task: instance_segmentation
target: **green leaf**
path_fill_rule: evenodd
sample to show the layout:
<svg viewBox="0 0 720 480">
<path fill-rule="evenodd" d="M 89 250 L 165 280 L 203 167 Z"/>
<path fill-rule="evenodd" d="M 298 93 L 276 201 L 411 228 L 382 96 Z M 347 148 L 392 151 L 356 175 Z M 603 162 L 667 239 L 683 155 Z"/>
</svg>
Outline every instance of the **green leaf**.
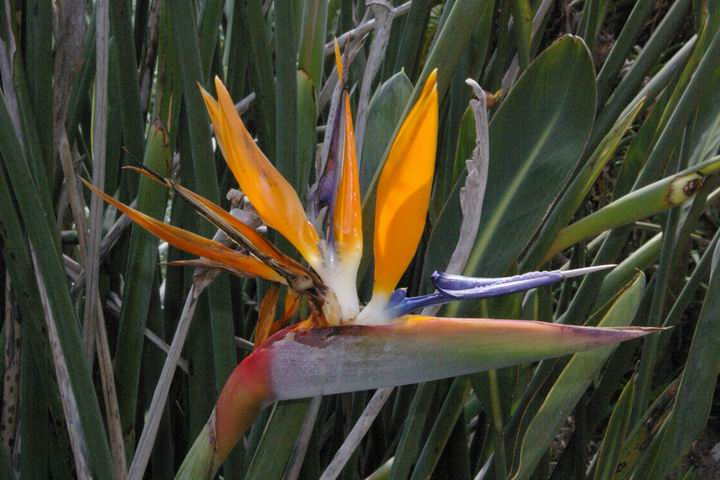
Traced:
<svg viewBox="0 0 720 480">
<path fill-rule="evenodd" d="M 124 146 L 126 147 L 129 153 L 130 159 L 136 160 L 143 157 L 144 145 L 144 124 L 140 98 L 137 60 L 135 55 L 136 51 L 132 27 L 132 7 L 131 2 L 124 0 L 109 2 L 111 26 L 111 31 L 117 55 L 112 57 L 119 63 L 114 70 L 117 75 L 117 82 L 123 100 L 120 104 Z M 135 196 L 137 182 L 129 182 L 131 195 Z"/>
<path fill-rule="evenodd" d="M 636 182 L 644 164 L 653 147 L 653 143 L 658 132 L 663 129 L 662 112 L 670 100 L 671 92 L 667 92 L 660 96 L 655 103 L 655 107 L 646 118 L 633 139 L 625 155 L 612 192 L 614 198 L 619 198 L 631 192 Z M 571 323 L 582 322 L 590 312 L 600 288 L 604 277 L 603 273 L 596 273 L 585 277 L 563 316 Z M 627 241 L 632 226 L 626 226 L 608 232 L 593 260 L 594 264 L 598 265 L 612 263 L 616 261 Z"/>
<path fill-rule="evenodd" d="M 679 389 L 670 416 L 665 425 L 661 436 L 654 441 L 659 443 L 656 455 L 644 459 L 639 467 L 646 471 L 649 478 L 664 478 L 681 459 L 704 429 L 710 414 L 717 378 L 720 371 L 720 351 L 717 347 L 717 340 L 720 336 L 720 296 L 716 295 L 720 288 L 720 247 L 715 246 L 711 276 L 701 313 L 699 317 L 686 363 L 681 377 Z"/>
<path fill-rule="evenodd" d="M 300 184 L 300 171 L 298 161 L 297 137 L 298 121 L 298 109 L 296 37 L 293 28 L 293 11 L 291 2 L 287 1 L 275 2 L 275 72 L 276 80 L 275 87 L 276 107 L 275 116 L 276 124 L 275 129 L 276 135 L 275 144 L 276 150 L 274 158 L 276 167 L 289 183 L 298 191 Z"/>
<path fill-rule="evenodd" d="M 601 105 L 607 97 L 609 81 L 615 76 L 622 66 L 628 54 L 635 45 L 637 38 L 643 30 L 647 19 L 652 11 L 655 4 L 654 0 L 639 0 L 633 8 L 623 27 L 602 67 L 598 75 L 597 81 L 598 85 L 598 100 Z"/>
<path fill-rule="evenodd" d="M 12 480 L 16 480 L 15 470 L 13 469 L 5 444 L 0 445 L 0 476 L 7 479 Z"/>
<path fill-rule="evenodd" d="M 185 175 L 192 180 L 192 186 L 196 192 L 217 203 L 220 197 L 215 159 L 211 141 L 209 121 L 204 104 L 197 86 L 204 81 L 196 28 L 191 15 L 186 14 L 194 8 L 189 0 L 179 0 L 167 3 L 169 16 L 173 26 L 179 75 L 182 83 L 182 96 L 185 108 L 187 137 L 181 136 L 178 141 Z M 236 365 L 238 355 L 235 348 L 232 303 L 227 275 L 220 275 L 207 290 L 207 296 L 200 299 L 198 316 L 207 320 L 193 324 L 190 349 L 197 369 L 192 379 L 191 402 L 198 406 L 196 412 L 191 408 L 191 419 L 197 433 L 210 412 L 213 401 Z M 209 238 L 216 232 L 208 223 L 202 222 L 196 230 Z M 211 370 L 201 368 L 209 363 Z M 214 386 L 214 390 L 208 390 L 209 386 Z"/>
<path fill-rule="evenodd" d="M 628 194 L 614 201 L 605 207 L 583 218 L 560 231 L 543 259 L 543 263 L 551 258 L 558 252 L 578 242 L 610 229 L 637 221 L 679 205 L 690 199 L 702 188 L 705 176 L 720 169 L 720 157 L 716 157 L 696 166 L 660 180 Z"/>
<path fill-rule="evenodd" d="M 580 34 L 583 38 L 588 46 L 592 50 L 595 46 L 595 42 L 602 26 L 607 12 L 608 0 L 590 0 L 584 3 L 579 29 Z"/>
<path fill-rule="evenodd" d="M 29 246 L 25 236 L 17 210 L 13 208 L 2 208 L 0 212 L 0 240 L 3 246 L 1 250 L 5 269 L 5 275 L 9 274 L 15 300 L 22 318 L 22 339 L 30 341 L 22 345 L 22 351 L 27 353 L 21 358 L 32 357 L 32 376 L 44 386 L 43 396 L 29 396 L 35 404 L 27 408 L 34 411 L 38 407 L 46 408 L 48 404 L 43 404 L 43 399 L 48 401 L 50 413 L 56 418 L 63 418 L 63 412 L 57 384 L 52 367 L 52 360 L 49 353 L 48 337 L 46 333 L 47 327 L 42 307 L 37 300 L 39 296 Z M 4 174 L 0 173 L 0 205 L 12 206 L 13 202 L 11 189 Z M 21 403 L 18 409 L 21 416 L 27 404 Z"/>
<path fill-rule="evenodd" d="M 530 52 L 532 29 L 532 10 L 528 0 L 512 0 L 513 23 L 513 27 L 519 63 L 521 70 L 526 69 L 530 61 Z"/>
<path fill-rule="evenodd" d="M 624 442 L 619 463 L 623 468 L 615 471 L 614 480 L 625 480 L 631 478 L 636 470 L 641 456 L 650 449 L 657 448 L 658 442 L 653 441 L 661 435 L 663 426 L 668 417 L 678 391 L 679 377 L 664 388 L 650 407 L 645 412 L 640 421 L 636 422 L 634 427 L 630 434 Z"/>
<path fill-rule="evenodd" d="M 272 56 L 273 52 L 265 32 L 266 22 L 264 17 L 261 3 L 254 1 L 237 1 L 234 6 L 241 9 L 241 16 L 244 21 L 244 26 L 248 33 L 251 56 L 251 66 L 250 70 L 252 85 L 257 96 L 257 128 L 260 144 L 267 157 L 274 161 L 275 149 L 275 117 L 276 113 L 275 106 L 275 79 L 273 72 Z"/>
<path fill-rule="evenodd" d="M 697 109 L 706 98 L 706 89 L 713 79 L 720 64 L 720 28 L 716 32 L 706 27 L 702 32 L 685 67 L 675 87 L 661 118 L 660 123 L 663 127 L 657 138 L 645 163 L 645 167 L 636 181 L 634 189 L 647 185 L 661 176 L 666 164 L 678 145 L 683 139 L 685 128 L 693 118 Z"/>
<path fill-rule="evenodd" d="M 21 55 L 16 55 L 13 62 L 15 95 L 17 96 L 17 114 L 19 118 L 19 123 L 17 127 L 20 131 L 18 140 L 23 144 L 29 168 L 33 175 L 37 188 L 36 192 L 43 207 L 50 226 L 53 227 L 52 221 L 53 209 L 50 186 L 52 179 L 47 176 L 46 163 L 41 146 L 41 137 L 35 117 L 27 80 L 25 79 L 24 68 Z M 8 101 L 7 107 L 10 111 L 14 108 L 12 102 Z M 10 92 L 6 93 L 10 97 Z M 44 125 L 40 122 L 39 126 Z M 54 239 L 58 237 L 53 235 Z"/>
<path fill-rule="evenodd" d="M 573 178 L 572 182 L 560 200 L 550 213 L 549 219 L 544 223 L 538 239 L 534 241 L 523 261 L 522 270 L 531 270 L 540 267 L 541 259 L 560 229 L 566 225 L 585 199 L 596 180 L 610 160 L 614 158 L 621 141 L 632 124 L 643 105 L 641 100 L 625 115 L 621 117 L 606 136 L 600 143 L 577 175 Z"/>
<path fill-rule="evenodd" d="M 618 53 L 619 57 L 610 59 L 612 62 L 607 71 L 604 67 L 599 78 L 601 91 L 600 100 L 604 102 L 605 98 L 611 96 L 600 112 L 589 143 L 591 147 L 602 138 L 621 112 L 625 109 L 630 100 L 647 76 L 649 71 L 655 64 L 662 53 L 666 51 L 668 42 L 675 36 L 679 27 L 686 18 L 690 0 L 679 0 L 674 2 L 663 20 L 646 43 L 638 57 L 634 60 L 630 69 L 623 77 L 619 85 L 612 92 L 612 96 L 608 91 L 607 84 L 610 75 L 615 73 L 610 70 L 618 70 L 622 65 L 624 58 L 619 58 L 624 55 L 635 46 L 632 38 L 640 32 L 631 30 L 638 29 L 641 33 L 645 24 L 644 18 L 647 14 L 641 9 L 652 8 L 652 0 L 637 7 L 637 16 L 631 14 L 632 22 L 628 19 L 628 28 L 627 37 L 622 38 L 623 43 L 617 45 Z M 633 41 L 633 44 L 624 43 Z"/>
<path fill-rule="evenodd" d="M 223 9 L 223 0 L 208 0 L 204 2 L 199 22 L 198 37 L 198 41 L 201 61 L 203 66 L 204 77 L 207 81 L 210 73 L 214 54 L 215 54 L 219 30 L 217 25 L 222 21 Z"/>
<path fill-rule="evenodd" d="M 513 476 L 514 480 L 530 478 L 531 474 L 554 438 L 558 429 L 577 403 L 615 348 L 611 346 L 577 354 L 568 362 L 533 419 L 523 437 L 518 466 Z M 626 325 L 631 322 L 639 306 L 645 284 L 644 275 L 639 274 L 617 298 L 598 325 L 604 327 L 616 327 Z"/>
<path fill-rule="evenodd" d="M 432 4 L 431 0 L 420 0 L 413 1 L 408 14 L 404 21 L 404 27 L 400 37 L 398 49 L 396 57 L 395 66 L 393 71 L 398 72 L 404 71 L 410 78 L 414 77 L 416 73 L 415 69 L 419 66 L 419 59 L 420 51 L 424 38 Z"/>
<path fill-rule="evenodd" d="M 78 405 L 84 406 L 78 412 L 85 437 L 90 468 L 96 477 L 109 479 L 114 477 L 111 457 L 97 395 L 91 376 L 90 369 L 83 355 L 77 317 L 73 308 L 60 258 L 56 249 L 57 232 L 49 228 L 53 222 L 50 214 L 43 209 L 39 193 L 20 143 L 13 128 L 9 113 L 4 102 L 0 102 L 0 151 L 4 167 L 0 173 L 5 179 L 2 183 L 11 186 L 30 244 L 43 247 L 35 249 L 37 267 L 36 273 L 47 287 L 49 306 L 57 326 L 60 345 L 66 360 L 70 383 Z"/>
<path fill-rule="evenodd" d="M 720 240 L 720 230 L 718 230 L 712 240 L 710 244 L 701 257 L 692 273 L 687 280 L 672 307 L 667 314 L 663 323 L 664 328 L 671 328 L 676 326 L 681 320 L 685 311 L 695 298 L 696 292 L 702 282 L 705 282 L 710 272 L 712 256 L 716 246 Z M 671 336 L 672 330 L 668 330 L 661 335 L 659 346 L 659 351 L 664 351 Z"/>
<path fill-rule="evenodd" d="M 662 244 L 662 234 L 658 234 L 633 251 L 629 256 L 607 274 L 603 280 L 594 303 L 594 309 L 598 309 L 604 304 L 612 299 L 621 289 L 624 285 L 628 283 L 638 270 L 643 270 L 653 265 L 659 256 Z"/>
<path fill-rule="evenodd" d="M 268 480 L 281 479 L 287 463 L 295 444 L 295 440 L 303 422 L 310 400 L 304 399 L 286 402 L 282 402 L 275 405 L 248 469 L 245 480 Z"/>
<path fill-rule="evenodd" d="M 561 190 L 577 163 L 592 125 L 595 93 L 594 74 L 589 53 L 579 38 L 567 36 L 556 41 L 537 58 L 520 78 L 490 122 L 490 165 L 481 223 L 477 239 L 465 270 L 466 275 L 477 276 L 502 275 L 517 258 L 540 224 L 547 210 Z"/>
<path fill-rule="evenodd" d="M 315 154 L 317 142 L 316 125 L 317 117 L 316 108 L 315 85 L 304 70 L 298 69 L 296 73 L 297 103 L 297 164 L 296 168 L 297 182 L 296 189 L 300 198 L 304 198 L 309 180 L 309 175 L 315 160 Z"/>
<path fill-rule="evenodd" d="M 130 456 L 135 444 L 134 430 L 144 335 L 157 264 L 158 250 L 158 239 L 137 225 L 133 225 L 128 252 L 121 316 L 118 333 L 115 363 L 115 376 L 117 380 L 118 400 L 123 429 Z M 171 153 L 167 131 L 157 122 L 151 129 L 145 154 L 144 165 L 163 176 L 169 175 L 171 165 Z M 143 176 L 139 181 L 137 205 L 137 209 L 155 218 L 163 219 L 167 205 L 168 192 L 166 188 Z"/>
<path fill-rule="evenodd" d="M 443 22 L 425 61 L 423 69 L 415 86 L 413 94 L 413 99 L 417 98 L 427 77 L 433 69 L 438 68 L 438 94 L 441 102 L 452 81 L 452 74 L 456 69 L 462 55 L 465 51 L 475 30 L 478 26 L 476 20 L 481 17 L 487 2 L 478 0 L 457 0 L 451 5 L 446 3 L 446 8 L 452 7 Z"/>
<path fill-rule="evenodd" d="M 302 26 L 298 56 L 298 69 L 305 71 L 313 85 L 318 89 L 321 84 L 322 65 L 324 58 L 324 46 L 326 34 L 328 6 L 328 2 L 321 0 L 305 0 L 303 9 Z"/>
<path fill-rule="evenodd" d="M 403 429 L 391 469 L 391 478 L 408 478 L 412 467 L 415 462 L 420 449 L 420 445 L 422 436 L 427 419 L 430 414 L 430 409 L 437 386 L 438 382 L 428 382 L 420 385 L 415 393 L 407 414 L 406 424 Z"/>
<path fill-rule="evenodd" d="M 53 72 L 53 50 L 52 46 L 53 24 L 53 11 L 51 2 L 44 0 L 34 0 L 25 4 L 26 27 L 25 50 L 26 76 L 29 96 L 32 101 L 33 112 L 41 149 L 45 163 L 46 173 L 51 185 L 56 169 L 56 163 L 52 157 L 53 153 L 53 96 L 52 92 Z"/>
<path fill-rule="evenodd" d="M 601 445 L 599 450 L 598 457 L 595 467 L 595 480 L 611 480 L 618 464 L 619 456 L 622 447 L 622 443 L 626 436 L 629 426 L 632 409 L 632 401 L 634 394 L 634 387 L 635 383 L 632 379 L 623 389 L 621 394 L 616 403 L 611 416 Z"/>
<path fill-rule="evenodd" d="M 430 477 L 442 453 L 454 427 L 463 411 L 463 407 L 470 391 L 470 382 L 466 379 L 455 379 L 447 395 L 439 412 L 437 412 L 433 426 L 429 434 L 411 477 L 411 480 L 425 479 Z"/>
<path fill-rule="evenodd" d="M 33 455 L 20 455 L 20 477 L 24 479 L 39 479 L 44 477 L 48 470 L 48 454 L 50 439 L 47 433 L 50 427 L 49 418 L 47 414 L 47 399 L 42 385 L 43 377 L 36 374 L 40 369 L 39 359 L 34 358 L 26 353 L 21 359 L 22 369 L 20 375 L 22 380 L 16 384 L 20 387 L 20 405 L 25 406 L 20 411 L 18 417 L 20 442 L 26 452 L 33 452 Z M 32 341 L 29 337 L 33 329 L 29 328 L 24 331 L 22 337 L 22 352 L 31 353 Z M 14 320 L 10 317 L 6 317 L 9 322 Z M 16 353 L 21 353 L 19 348 Z"/>
</svg>

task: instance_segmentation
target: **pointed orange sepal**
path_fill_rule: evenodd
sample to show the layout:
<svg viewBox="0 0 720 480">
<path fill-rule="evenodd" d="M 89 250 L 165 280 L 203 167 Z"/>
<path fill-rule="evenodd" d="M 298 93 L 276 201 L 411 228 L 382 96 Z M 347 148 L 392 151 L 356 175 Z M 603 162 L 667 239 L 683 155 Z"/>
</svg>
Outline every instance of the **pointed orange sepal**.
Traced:
<svg viewBox="0 0 720 480">
<path fill-rule="evenodd" d="M 280 290 L 275 286 L 271 286 L 265 294 L 258 309 L 258 317 L 257 321 L 254 341 L 256 348 L 260 345 L 267 339 L 271 332 L 275 319 Z"/>
<path fill-rule="evenodd" d="M 335 39 L 334 44 L 334 51 L 336 67 L 338 79 L 339 82 L 342 82 L 343 74 L 343 66 L 342 57 L 337 39 Z"/>
<path fill-rule="evenodd" d="M 373 295 L 386 296 L 395 288 L 400 278 L 414 256 L 423 231 L 430 198 L 437 144 L 438 114 L 437 73 L 435 69 L 429 76 L 417 102 L 407 116 L 396 136 L 387 157 L 377 188 L 374 239 L 374 257 L 375 267 Z"/>
<path fill-rule="evenodd" d="M 288 274 L 308 279 L 313 276 L 306 268 L 281 252 L 263 236 L 254 229 L 206 198 L 169 179 L 158 177 L 151 172 L 141 168 L 133 167 L 127 167 L 173 190 L 186 201 L 202 216 L 219 229 L 223 231 L 234 241 L 242 247 L 250 250 L 253 255 L 275 270 L 282 270 L 283 277 Z"/>
<path fill-rule="evenodd" d="M 288 328 L 288 330 L 293 331 L 302 331 L 309 330 L 317 326 L 316 320 L 310 318 L 305 320 L 304 320 L 295 324 Z"/>
<path fill-rule="evenodd" d="M 258 318 L 254 340 L 256 348 L 271 336 L 286 327 L 290 321 L 298 311 L 300 303 L 300 295 L 292 289 L 287 290 L 284 302 L 283 313 L 280 319 L 275 320 L 280 290 L 273 285 L 266 293 L 261 302 L 258 311 Z"/>
<path fill-rule="evenodd" d="M 336 199 L 336 208 L 334 218 L 334 228 L 336 247 L 342 258 L 351 255 L 360 255 L 362 251 L 362 222 L 361 199 L 354 133 L 349 96 L 347 91 L 344 96 L 345 129 L 344 136 L 344 150 L 341 180 L 339 184 Z"/>
<path fill-rule="evenodd" d="M 285 279 L 257 259 L 231 249 L 216 241 L 207 239 L 199 235 L 171 225 L 166 224 L 126 205 L 98 189 L 83 179 L 81 179 L 86 186 L 105 201 L 124 213 L 132 220 L 152 234 L 158 237 L 179 249 L 222 264 L 225 268 L 239 275 L 250 277 L 259 277 L 278 283 L 285 283 Z"/>
<path fill-rule="evenodd" d="M 230 96 L 220 79 L 216 78 L 215 83 L 219 101 L 214 100 L 207 92 L 201 89 L 209 113 L 213 124 L 216 137 L 230 169 L 244 192 L 248 197 L 264 222 L 284 236 L 302 255 L 311 265 L 316 266 L 321 262 L 317 232 L 307 218 L 304 210 L 296 192 L 269 161 L 257 146 L 238 115 Z"/>
<path fill-rule="evenodd" d="M 298 311 L 300 304 L 300 295 L 296 292 L 294 290 L 288 289 L 285 297 L 283 314 L 281 318 L 274 322 L 270 331 L 270 335 L 275 333 L 286 327 Z"/>
</svg>

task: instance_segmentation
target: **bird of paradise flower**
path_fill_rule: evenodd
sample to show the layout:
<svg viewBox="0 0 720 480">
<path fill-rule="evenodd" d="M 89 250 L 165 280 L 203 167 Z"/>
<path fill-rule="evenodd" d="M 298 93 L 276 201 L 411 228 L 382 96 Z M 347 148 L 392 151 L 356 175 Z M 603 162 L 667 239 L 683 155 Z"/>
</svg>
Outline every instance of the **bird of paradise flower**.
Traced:
<svg viewBox="0 0 720 480">
<path fill-rule="evenodd" d="M 283 236 L 301 255 L 306 265 L 283 253 L 259 232 L 212 202 L 172 181 L 140 167 L 134 169 L 166 186 L 226 235 L 231 246 L 159 221 L 120 202 L 85 182 L 92 190 L 144 228 L 175 247 L 201 257 L 193 264 L 224 269 L 240 276 L 262 279 L 289 289 L 284 318 L 273 323 L 274 308 L 262 308 L 277 301 L 278 289 L 272 286 L 261 305 L 254 351 L 237 365 L 220 394 L 215 409 L 178 472 L 178 478 L 213 478 L 228 454 L 263 409 L 276 401 L 417 383 L 540 360 L 633 339 L 653 330 L 640 328 L 592 328 L 531 321 L 432 317 L 412 314 L 423 307 L 467 299 L 480 299 L 531 289 L 595 270 L 535 272 L 505 278 L 473 278 L 436 272 L 433 276 L 434 293 L 411 298 L 396 286 L 411 261 L 423 232 L 433 181 L 438 120 L 437 71 L 430 73 L 418 98 L 394 138 L 377 185 L 373 246 L 374 271 L 372 295 L 368 305 L 361 306 L 355 284 L 364 246 L 359 179 L 349 95 L 345 90 L 337 106 L 338 120 L 329 159 L 313 193 L 310 212 L 319 229 L 310 222 L 296 192 L 265 157 L 242 122 L 224 85 L 216 78 L 217 100 L 201 89 L 213 125 L 217 142 L 239 185 L 266 225 Z M 307 301 L 307 319 L 286 328 L 282 324 L 298 311 L 301 297 Z M 342 64 L 337 56 L 338 75 L 342 79 Z"/>
</svg>

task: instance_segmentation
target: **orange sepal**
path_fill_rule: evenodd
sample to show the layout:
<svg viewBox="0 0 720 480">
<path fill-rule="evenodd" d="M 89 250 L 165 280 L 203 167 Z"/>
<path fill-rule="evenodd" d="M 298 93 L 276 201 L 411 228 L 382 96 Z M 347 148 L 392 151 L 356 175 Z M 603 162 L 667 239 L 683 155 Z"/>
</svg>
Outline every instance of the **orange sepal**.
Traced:
<svg viewBox="0 0 720 480">
<path fill-rule="evenodd" d="M 418 100 L 406 118 L 396 136 L 390 150 L 377 187 L 374 238 L 374 256 L 375 268 L 373 294 L 388 295 L 394 288 L 413 257 L 421 237 L 429 204 L 437 145 L 438 115 L 437 70 L 429 75 Z"/>
<path fill-rule="evenodd" d="M 256 347 L 261 344 L 267 339 L 271 332 L 275 319 L 280 290 L 275 286 L 271 286 L 265 294 L 259 305 L 258 312 L 258 317 L 256 326 L 254 342 Z"/>
<path fill-rule="evenodd" d="M 300 296 L 295 290 L 288 289 L 285 297 L 283 314 L 281 318 L 274 322 L 270 331 L 270 335 L 275 333 L 286 327 L 293 317 L 298 311 L 300 303 Z"/>
<path fill-rule="evenodd" d="M 341 181 L 340 180 L 336 197 L 336 207 L 334 219 L 334 230 L 337 249 L 341 254 L 355 253 L 359 255 L 362 251 L 362 223 L 361 198 L 355 142 L 349 95 L 346 91 L 344 97 L 345 130 L 344 135 L 344 150 Z"/>
<path fill-rule="evenodd" d="M 216 137 L 229 167 L 243 191 L 248 197 L 264 222 L 284 236 L 303 256 L 311 265 L 316 266 L 321 262 L 317 232 L 307 218 L 304 210 L 296 192 L 269 161 L 257 146 L 238 115 L 230 96 L 220 79 L 216 78 L 215 83 L 219 101 L 214 100 L 207 92 L 201 89 L 213 124 Z"/>
<path fill-rule="evenodd" d="M 339 82 L 342 82 L 343 74 L 343 66 L 342 57 L 337 39 L 335 39 L 334 44 L 334 51 L 336 67 L 337 74 Z"/>
<path fill-rule="evenodd" d="M 289 328 L 290 331 L 299 331 L 308 330 L 316 327 L 317 326 L 315 320 L 309 318 L 309 319 L 304 320 L 295 324 L 290 327 Z"/>
<path fill-rule="evenodd" d="M 296 275 L 305 276 L 309 275 L 306 268 L 281 252 L 262 235 L 252 228 L 210 200 L 174 182 L 167 180 L 168 184 L 192 205 L 198 207 L 198 212 L 219 228 L 221 226 L 234 230 L 251 247 L 257 250 L 258 256 L 265 256 Z M 136 170 L 151 178 L 150 174 L 141 170 Z"/>
<path fill-rule="evenodd" d="M 285 283 L 285 279 L 257 259 L 240 253 L 229 248 L 216 241 L 207 239 L 199 235 L 171 225 L 166 224 L 126 205 L 93 186 L 85 180 L 81 179 L 86 186 L 105 201 L 124 213 L 133 221 L 151 233 L 179 249 L 222 264 L 228 269 L 241 275 L 251 277 L 260 277 L 273 282 Z"/>
</svg>

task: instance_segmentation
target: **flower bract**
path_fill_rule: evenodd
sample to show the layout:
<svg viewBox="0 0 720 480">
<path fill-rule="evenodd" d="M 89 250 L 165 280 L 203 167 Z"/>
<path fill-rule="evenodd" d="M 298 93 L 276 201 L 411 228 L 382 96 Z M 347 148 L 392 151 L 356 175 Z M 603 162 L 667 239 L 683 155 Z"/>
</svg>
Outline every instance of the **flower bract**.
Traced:
<svg viewBox="0 0 720 480">
<path fill-rule="evenodd" d="M 225 235 L 224 240 L 208 239 L 147 216 L 89 185 L 95 192 L 153 234 L 180 249 L 200 257 L 192 264 L 207 268 L 221 268 L 233 274 L 270 282 L 271 286 L 260 305 L 255 350 L 240 363 L 221 392 L 215 410 L 177 475 L 183 478 L 211 478 L 261 410 L 274 401 L 416 383 L 540 360 L 639 337 L 650 331 L 642 328 L 592 328 L 528 321 L 446 318 L 421 315 L 422 308 L 458 300 L 476 300 L 543 286 L 595 270 L 536 272 L 501 278 L 471 278 L 439 272 L 433 275 L 434 292 L 410 298 L 398 284 L 412 261 L 424 230 L 432 188 L 438 127 L 437 71 L 430 72 L 418 97 L 396 133 L 378 179 L 374 212 L 372 294 L 366 306 L 361 304 L 357 286 L 364 239 L 358 168 L 350 96 L 341 83 L 330 148 L 310 197 L 311 204 L 306 211 L 298 195 L 258 147 L 237 112 L 224 83 L 215 79 L 216 98 L 202 90 L 217 142 L 239 186 L 266 226 L 286 239 L 302 260 L 290 252 L 283 252 L 257 230 L 215 204 L 175 182 L 140 167 L 135 169 L 170 189 Z M 285 291 L 283 309 L 277 310 L 281 290 Z M 301 312 L 307 312 L 300 322 L 287 326 Z"/>
</svg>

